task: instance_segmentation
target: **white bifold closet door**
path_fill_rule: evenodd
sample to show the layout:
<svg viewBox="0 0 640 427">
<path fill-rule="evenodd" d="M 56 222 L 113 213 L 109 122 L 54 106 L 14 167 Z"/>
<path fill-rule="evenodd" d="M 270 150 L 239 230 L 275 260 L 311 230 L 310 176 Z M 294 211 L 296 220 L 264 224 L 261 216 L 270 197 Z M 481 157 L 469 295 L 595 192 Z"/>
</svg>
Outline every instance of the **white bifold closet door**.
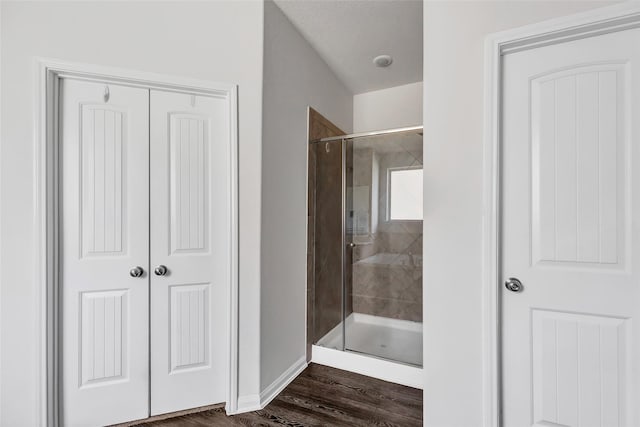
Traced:
<svg viewBox="0 0 640 427">
<path fill-rule="evenodd" d="M 229 183 L 229 113 L 225 99 L 151 90 L 151 258 L 152 262 L 151 289 L 151 415 L 224 401 L 227 381 L 227 312 L 229 273 L 230 206 Z M 155 270 L 166 266 L 166 275 L 157 275 Z"/>
<path fill-rule="evenodd" d="M 229 111 L 226 99 L 64 79 L 60 91 L 60 260 L 61 424 L 78 426 L 107 425 L 225 401 L 227 378 L 227 315 L 230 224 L 229 161 Z"/>
<path fill-rule="evenodd" d="M 149 403 L 149 295 L 148 274 L 133 278 L 129 271 L 138 266 L 147 271 L 149 255 L 149 105 L 149 90 L 117 86 L 103 84 L 63 79 L 61 83 L 60 193 L 61 197 L 60 257 L 61 273 L 60 287 L 61 341 L 62 425 L 77 426 L 108 424 L 148 417 Z"/>
</svg>

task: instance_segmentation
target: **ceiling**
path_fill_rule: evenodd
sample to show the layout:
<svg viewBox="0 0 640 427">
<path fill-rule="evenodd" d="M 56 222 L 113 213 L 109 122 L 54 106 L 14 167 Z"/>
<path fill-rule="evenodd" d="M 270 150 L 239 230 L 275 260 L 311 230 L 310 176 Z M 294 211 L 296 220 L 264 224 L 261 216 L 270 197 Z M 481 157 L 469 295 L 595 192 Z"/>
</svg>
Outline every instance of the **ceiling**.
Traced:
<svg viewBox="0 0 640 427">
<path fill-rule="evenodd" d="M 279 7 L 303 36 L 325 61 L 338 77 L 354 94 L 422 81 L 422 20 L 422 0 L 274 0 Z M 377 68 L 373 63 L 373 58 L 382 54 L 390 54 L 395 60 L 388 68 Z"/>
</svg>

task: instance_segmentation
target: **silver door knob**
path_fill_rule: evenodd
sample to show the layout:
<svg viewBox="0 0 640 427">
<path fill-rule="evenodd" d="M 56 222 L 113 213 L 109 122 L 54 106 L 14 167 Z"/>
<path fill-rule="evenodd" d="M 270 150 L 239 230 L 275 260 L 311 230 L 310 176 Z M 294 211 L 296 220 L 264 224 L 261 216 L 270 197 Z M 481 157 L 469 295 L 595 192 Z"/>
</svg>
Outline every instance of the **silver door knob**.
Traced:
<svg viewBox="0 0 640 427">
<path fill-rule="evenodd" d="M 136 278 L 141 277 L 144 273 L 143 267 L 137 266 L 135 267 L 129 271 L 130 276 Z"/>
<path fill-rule="evenodd" d="M 168 271 L 167 267 L 163 265 L 158 265 L 154 270 L 155 274 L 158 276 L 162 276 L 166 275 Z"/>
<path fill-rule="evenodd" d="M 509 278 L 505 283 L 505 287 L 509 290 L 513 292 L 520 292 L 523 290 L 523 286 L 520 280 L 516 278 Z"/>
<path fill-rule="evenodd" d="M 348 244 L 348 247 L 351 248 L 355 248 L 357 245 L 358 244 L 352 242 Z"/>
</svg>

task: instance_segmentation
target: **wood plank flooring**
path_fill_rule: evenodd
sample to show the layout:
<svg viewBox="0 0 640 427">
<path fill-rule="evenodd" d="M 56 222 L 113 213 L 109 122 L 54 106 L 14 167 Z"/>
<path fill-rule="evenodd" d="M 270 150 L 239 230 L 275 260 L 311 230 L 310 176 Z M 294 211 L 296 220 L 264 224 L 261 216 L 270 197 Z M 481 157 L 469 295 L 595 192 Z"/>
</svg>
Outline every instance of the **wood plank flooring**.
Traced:
<svg viewBox="0 0 640 427">
<path fill-rule="evenodd" d="M 296 427 L 319 426 L 396 426 L 409 427 L 422 425 L 422 390 L 415 389 L 312 363 L 308 368 L 275 398 L 264 410 L 228 417 L 222 408 L 216 408 L 163 420 L 140 424 L 153 427 L 238 426 L 289 426 Z"/>
</svg>

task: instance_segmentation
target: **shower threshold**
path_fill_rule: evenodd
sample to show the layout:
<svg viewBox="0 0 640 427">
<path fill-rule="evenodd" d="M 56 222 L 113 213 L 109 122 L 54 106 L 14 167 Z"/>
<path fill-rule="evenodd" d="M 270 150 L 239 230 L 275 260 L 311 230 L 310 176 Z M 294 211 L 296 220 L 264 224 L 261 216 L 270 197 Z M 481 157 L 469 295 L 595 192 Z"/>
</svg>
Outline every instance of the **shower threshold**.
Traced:
<svg viewBox="0 0 640 427">
<path fill-rule="evenodd" d="M 311 362 L 314 363 L 348 371 L 378 379 L 419 389 L 423 389 L 423 372 L 422 368 L 395 362 L 368 355 L 363 354 L 350 351 L 342 351 L 313 344 Z"/>
</svg>

